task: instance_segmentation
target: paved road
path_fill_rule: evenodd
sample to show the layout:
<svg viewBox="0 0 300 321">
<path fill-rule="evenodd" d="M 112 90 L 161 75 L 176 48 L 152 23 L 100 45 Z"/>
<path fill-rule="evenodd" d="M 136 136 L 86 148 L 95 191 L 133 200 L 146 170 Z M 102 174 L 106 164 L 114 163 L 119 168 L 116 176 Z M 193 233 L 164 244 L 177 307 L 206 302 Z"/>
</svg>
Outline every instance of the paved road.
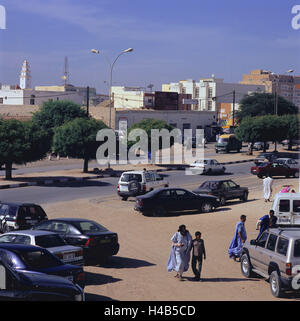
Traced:
<svg viewBox="0 0 300 321">
<path fill-rule="evenodd" d="M 116 195 L 116 186 L 118 181 L 118 177 L 107 177 L 109 178 L 104 178 L 79 182 L 63 183 L 45 186 L 31 186 L 4 190 L 0 190 L 0 200 L 26 202 L 32 202 L 42 204 L 57 202 L 68 201 L 83 198 L 98 197 L 98 198 Z M 228 178 L 235 180 L 238 184 L 252 188 L 261 187 L 262 182 L 258 179 L 250 174 L 249 173 L 250 163 L 242 163 L 240 164 L 227 165 L 227 172 L 223 175 L 215 175 L 211 176 L 203 175 L 185 175 L 185 171 L 169 171 L 161 173 L 169 180 L 170 186 L 175 186 L 189 188 L 193 188 L 199 185 L 206 180 Z"/>
</svg>

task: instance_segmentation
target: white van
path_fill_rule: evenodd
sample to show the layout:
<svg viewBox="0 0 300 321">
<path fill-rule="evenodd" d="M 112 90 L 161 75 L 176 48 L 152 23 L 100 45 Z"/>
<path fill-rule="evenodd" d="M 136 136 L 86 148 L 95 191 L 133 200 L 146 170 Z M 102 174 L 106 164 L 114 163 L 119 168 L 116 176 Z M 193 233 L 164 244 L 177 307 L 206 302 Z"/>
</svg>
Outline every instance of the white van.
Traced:
<svg viewBox="0 0 300 321">
<path fill-rule="evenodd" d="M 300 193 L 277 193 L 274 198 L 273 204 L 272 206 L 272 210 L 274 210 L 274 215 L 277 216 L 277 224 L 284 225 L 300 225 Z"/>
<path fill-rule="evenodd" d="M 134 197 L 138 195 L 144 194 L 156 188 L 169 187 L 169 182 L 163 178 L 164 177 L 160 175 L 155 171 L 148 171 L 144 170 L 142 171 L 131 171 L 123 172 L 119 180 L 117 187 L 117 192 L 120 197 L 122 197 L 122 200 L 127 200 L 130 195 Z"/>
</svg>

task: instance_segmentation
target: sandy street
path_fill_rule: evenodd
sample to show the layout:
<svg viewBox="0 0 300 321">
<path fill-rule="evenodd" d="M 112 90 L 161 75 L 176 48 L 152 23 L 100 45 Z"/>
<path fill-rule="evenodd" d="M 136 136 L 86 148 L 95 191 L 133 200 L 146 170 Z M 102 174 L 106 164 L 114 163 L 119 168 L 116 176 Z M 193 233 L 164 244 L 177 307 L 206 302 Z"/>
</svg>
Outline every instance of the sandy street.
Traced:
<svg viewBox="0 0 300 321">
<path fill-rule="evenodd" d="M 104 300 L 108 299 L 119 300 L 145 301 L 152 300 L 271 300 L 276 299 L 270 294 L 269 284 L 261 278 L 247 279 L 242 276 L 240 269 L 240 264 L 228 258 L 227 251 L 232 238 L 236 224 L 241 214 L 247 215 L 246 227 L 249 240 L 256 237 L 255 224 L 258 218 L 269 212 L 272 203 L 266 203 L 262 200 L 261 190 L 250 191 L 248 202 L 230 201 L 223 207 L 212 213 L 204 214 L 192 212 L 166 217 L 146 217 L 133 210 L 134 204 L 134 198 L 130 199 L 126 202 L 122 201 L 116 196 L 80 200 L 76 201 L 43 205 L 49 218 L 62 217 L 84 217 L 97 221 L 112 231 L 117 232 L 119 236 L 120 248 L 118 255 L 110 259 L 106 266 L 89 266 L 85 267 L 87 283 L 85 290 L 88 300 Z M 206 246 L 207 258 L 204 262 L 202 271 L 203 282 L 192 282 L 193 274 L 191 268 L 184 275 L 184 281 L 180 282 L 174 278 L 175 273 L 167 273 L 166 266 L 171 244 L 170 239 L 180 224 L 185 224 L 193 237 L 196 230 L 201 231 Z M 280 184 L 275 182 L 275 192 L 279 191 Z"/>
</svg>

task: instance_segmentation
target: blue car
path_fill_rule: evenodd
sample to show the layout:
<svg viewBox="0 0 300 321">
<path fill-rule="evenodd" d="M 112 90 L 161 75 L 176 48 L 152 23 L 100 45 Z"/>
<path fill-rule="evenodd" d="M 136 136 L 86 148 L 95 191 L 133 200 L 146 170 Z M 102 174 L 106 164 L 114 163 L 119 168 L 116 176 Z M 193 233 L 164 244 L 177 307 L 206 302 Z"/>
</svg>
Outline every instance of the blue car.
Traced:
<svg viewBox="0 0 300 321">
<path fill-rule="evenodd" d="M 37 246 L 30 245 L 2 243 L 0 246 L 0 260 L 4 262 L 13 269 L 20 272 L 41 273 L 52 275 L 60 276 L 78 285 L 83 289 L 85 285 L 83 267 L 68 264 L 64 264 L 61 260 L 47 250 Z"/>
</svg>

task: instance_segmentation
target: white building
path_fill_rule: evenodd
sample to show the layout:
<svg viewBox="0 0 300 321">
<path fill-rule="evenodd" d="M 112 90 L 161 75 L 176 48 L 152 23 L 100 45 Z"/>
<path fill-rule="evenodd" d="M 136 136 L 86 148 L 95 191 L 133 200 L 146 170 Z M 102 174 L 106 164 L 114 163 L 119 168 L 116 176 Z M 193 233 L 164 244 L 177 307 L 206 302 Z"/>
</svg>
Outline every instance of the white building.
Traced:
<svg viewBox="0 0 300 321">
<path fill-rule="evenodd" d="M 226 103 L 233 102 L 235 97 L 235 102 L 239 103 L 242 98 L 246 95 L 256 91 L 261 92 L 265 92 L 265 86 L 261 85 L 245 85 L 234 83 L 224 83 L 223 79 L 215 78 L 213 74 L 211 78 L 202 78 L 197 82 L 191 79 L 179 81 L 178 83 L 171 83 L 162 85 L 162 91 L 176 92 L 183 94 L 192 94 L 192 99 L 198 100 L 198 104 L 193 105 L 193 110 L 208 111 L 218 111 L 218 103 Z"/>
</svg>

